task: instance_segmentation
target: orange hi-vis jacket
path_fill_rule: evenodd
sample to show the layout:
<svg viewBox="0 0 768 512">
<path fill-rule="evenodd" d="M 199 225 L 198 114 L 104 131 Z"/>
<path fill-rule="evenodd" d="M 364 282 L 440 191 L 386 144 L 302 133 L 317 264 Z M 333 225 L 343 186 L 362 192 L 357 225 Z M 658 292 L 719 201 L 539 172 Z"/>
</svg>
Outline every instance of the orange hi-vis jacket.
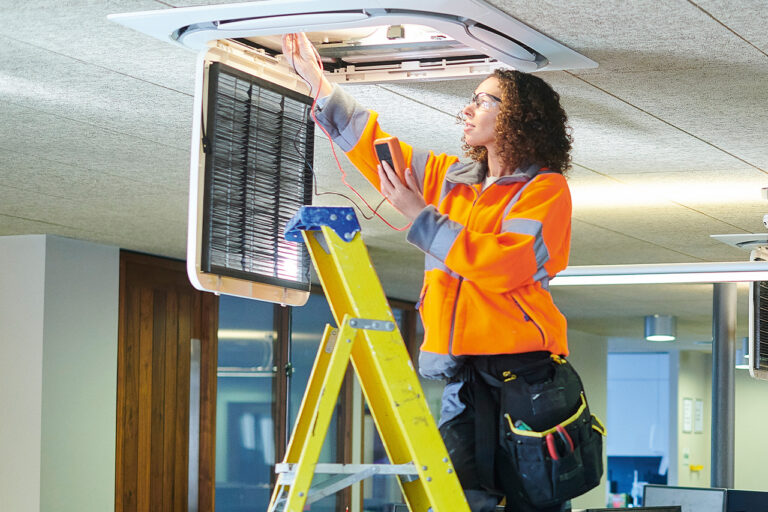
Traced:
<svg viewBox="0 0 768 512">
<path fill-rule="evenodd" d="M 486 166 L 477 162 L 463 164 L 456 157 L 419 150 L 400 142 L 405 162 L 417 178 L 427 205 L 413 223 L 406 238 L 425 253 L 425 277 L 420 299 L 420 311 L 425 331 L 419 364 L 422 375 L 429 378 L 453 377 L 461 367 L 464 356 L 520 353 L 545 350 L 560 355 L 567 355 L 566 320 L 554 303 L 548 289 L 549 279 L 567 266 L 570 244 L 572 204 L 566 180 L 561 174 L 532 165 L 500 178 L 485 188 Z M 364 109 L 338 87 L 334 87 L 334 93 L 318 102 L 316 118 L 366 178 L 378 188 L 377 160 L 373 146 L 374 139 L 388 136 L 379 126 L 375 112 Z"/>
</svg>

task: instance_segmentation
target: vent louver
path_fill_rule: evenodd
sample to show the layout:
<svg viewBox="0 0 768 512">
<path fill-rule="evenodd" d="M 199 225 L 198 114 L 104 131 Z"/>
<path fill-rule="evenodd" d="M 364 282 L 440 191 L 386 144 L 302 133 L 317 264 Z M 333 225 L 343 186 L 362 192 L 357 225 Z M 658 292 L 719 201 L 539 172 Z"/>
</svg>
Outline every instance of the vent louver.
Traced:
<svg viewBox="0 0 768 512">
<path fill-rule="evenodd" d="M 208 94 L 206 129 L 208 147 L 205 162 L 205 190 L 203 203 L 201 271 L 293 289 L 310 290 L 309 258 L 304 245 L 286 241 L 283 237 L 283 227 L 302 205 L 311 204 L 311 163 L 313 156 L 314 125 L 310 117 L 311 97 L 244 73 L 220 63 L 212 63 L 208 72 Z"/>
<path fill-rule="evenodd" d="M 768 380 L 768 282 L 764 281 L 758 281 L 751 284 L 752 297 L 751 314 L 751 329 L 752 335 L 750 341 L 750 373 L 757 378 Z"/>
</svg>

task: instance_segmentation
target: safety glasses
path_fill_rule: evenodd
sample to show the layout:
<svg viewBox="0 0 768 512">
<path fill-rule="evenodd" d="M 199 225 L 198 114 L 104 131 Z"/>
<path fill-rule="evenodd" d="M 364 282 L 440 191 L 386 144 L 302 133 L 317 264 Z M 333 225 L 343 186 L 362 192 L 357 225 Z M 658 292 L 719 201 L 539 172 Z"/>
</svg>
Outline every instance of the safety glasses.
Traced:
<svg viewBox="0 0 768 512">
<path fill-rule="evenodd" d="M 487 111 L 491 110 L 502 101 L 501 98 L 498 97 L 485 92 L 480 92 L 472 95 L 470 102 L 470 104 L 474 104 L 478 108 Z"/>
</svg>

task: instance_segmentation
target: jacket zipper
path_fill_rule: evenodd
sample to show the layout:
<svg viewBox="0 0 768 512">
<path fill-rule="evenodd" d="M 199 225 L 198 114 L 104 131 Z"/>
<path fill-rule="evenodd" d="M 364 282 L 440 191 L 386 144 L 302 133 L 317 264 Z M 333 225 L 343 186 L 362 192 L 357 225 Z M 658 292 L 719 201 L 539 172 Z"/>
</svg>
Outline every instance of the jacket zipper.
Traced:
<svg viewBox="0 0 768 512">
<path fill-rule="evenodd" d="M 459 282 L 457 287 L 453 309 L 451 319 L 451 324 L 449 338 L 448 354 L 453 356 L 453 346 L 455 325 L 456 321 L 456 314 L 458 303 L 461 286 L 464 280 L 463 276 L 459 276 Z M 473 186 L 468 187 L 472 190 L 475 195 L 470 213 L 467 220 L 467 227 L 470 223 L 471 214 L 474 210 L 474 207 L 477 201 L 484 190 L 479 193 L 477 191 Z"/>
<path fill-rule="evenodd" d="M 546 339 L 542 329 L 539 325 L 533 318 L 532 316 L 528 314 L 513 295 L 513 300 L 517 306 L 523 314 L 525 321 L 530 321 L 535 325 L 539 332 L 542 338 L 542 342 L 546 344 Z"/>
<path fill-rule="evenodd" d="M 463 277 L 459 276 L 459 282 L 456 293 L 456 297 L 453 308 L 451 320 L 451 326 L 450 330 L 449 341 L 448 354 L 453 355 L 452 347 L 454 338 L 454 333 L 456 314 L 458 304 L 459 296 L 460 289 L 464 279 Z"/>
<path fill-rule="evenodd" d="M 460 289 L 464 280 L 463 276 L 459 276 L 459 282 L 456 293 L 454 305 L 452 313 L 449 340 L 448 354 L 453 355 L 452 345 L 453 347 L 455 325 L 456 321 L 456 313 L 458 304 Z M 472 213 L 474 211 L 474 207 L 482 194 L 487 190 L 496 185 L 496 181 L 487 187 L 481 189 L 479 193 L 477 191 L 473 186 L 469 185 L 469 187 L 475 195 L 468 219 L 467 220 L 467 226 L 469 226 Z M 531 319 L 520 306 L 516 299 L 512 298 L 525 316 L 526 320 Z M 544 335 L 542 330 L 534 320 L 534 325 L 536 325 L 544 340 Z"/>
</svg>

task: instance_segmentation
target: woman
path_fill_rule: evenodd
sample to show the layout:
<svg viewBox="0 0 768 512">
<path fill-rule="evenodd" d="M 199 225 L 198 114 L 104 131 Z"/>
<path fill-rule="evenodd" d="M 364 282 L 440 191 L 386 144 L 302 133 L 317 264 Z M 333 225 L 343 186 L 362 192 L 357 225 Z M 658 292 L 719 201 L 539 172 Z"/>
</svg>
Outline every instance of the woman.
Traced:
<svg viewBox="0 0 768 512">
<path fill-rule="evenodd" d="M 353 99 L 324 79 L 314 48 L 303 34 L 285 35 L 282 52 L 318 98 L 316 118 L 357 167 L 412 224 L 406 238 L 426 254 L 426 269 L 419 307 L 426 333 L 419 361 L 419 371 L 424 377 L 447 379 L 439 427 L 473 512 L 493 510 L 504 492 L 508 511 L 560 511 L 563 504 L 536 508 L 520 488 L 498 451 L 496 440 L 499 411 L 499 391 L 487 382 L 498 383 L 505 371 L 518 370 L 549 362 L 551 355 L 567 355 L 566 322 L 548 292 L 548 280 L 567 266 L 571 231 L 571 198 L 563 173 L 569 168 L 571 143 L 558 94 L 537 77 L 512 70 L 496 71 L 479 85 L 464 110 L 464 148 L 472 163 L 460 163 L 457 157 L 421 151 L 401 142 L 407 169 L 405 185 L 388 165 L 379 167 L 372 141 L 388 135 L 377 125 L 377 113 L 363 109 Z M 554 412 L 555 423 L 573 412 L 571 403 Z"/>
</svg>

